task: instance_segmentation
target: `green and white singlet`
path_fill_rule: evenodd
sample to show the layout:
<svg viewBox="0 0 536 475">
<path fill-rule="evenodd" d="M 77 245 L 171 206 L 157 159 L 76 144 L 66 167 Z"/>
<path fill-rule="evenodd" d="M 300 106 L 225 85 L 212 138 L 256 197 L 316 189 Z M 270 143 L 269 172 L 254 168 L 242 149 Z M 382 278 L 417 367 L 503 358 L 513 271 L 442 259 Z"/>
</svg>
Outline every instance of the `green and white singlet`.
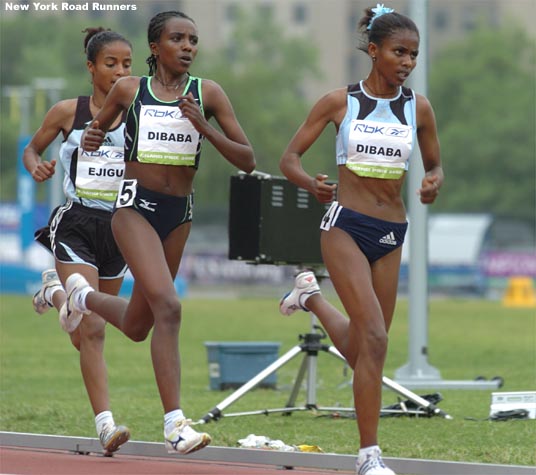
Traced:
<svg viewBox="0 0 536 475">
<path fill-rule="evenodd" d="M 197 131 L 188 119 L 183 117 L 178 105 L 180 101 L 162 101 L 156 98 L 151 87 L 152 77 L 142 76 L 140 80 L 139 88 L 133 101 L 127 112 L 125 143 L 125 161 L 136 161 L 142 163 L 148 163 L 191 167 L 198 168 L 203 137 Z M 191 93 L 203 112 L 201 85 L 202 79 L 190 76 L 181 96 Z"/>
</svg>

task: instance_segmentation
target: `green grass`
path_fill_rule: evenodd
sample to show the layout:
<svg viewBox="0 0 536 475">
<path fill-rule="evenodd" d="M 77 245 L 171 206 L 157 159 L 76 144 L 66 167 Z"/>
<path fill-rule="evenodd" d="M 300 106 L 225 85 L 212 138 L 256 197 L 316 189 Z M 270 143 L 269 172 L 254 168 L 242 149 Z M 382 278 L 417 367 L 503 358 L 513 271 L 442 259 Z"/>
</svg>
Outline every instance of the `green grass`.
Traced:
<svg viewBox="0 0 536 475">
<path fill-rule="evenodd" d="M 39 318 L 33 313 L 29 297 L 0 295 L 0 430 L 9 431 L 95 437 L 93 417 L 81 378 L 77 353 L 59 327 L 55 311 Z M 444 380 L 471 380 L 478 376 L 502 376 L 506 384 L 498 391 L 536 391 L 536 322 L 534 309 L 506 309 L 497 301 L 450 299 L 431 299 L 429 306 L 429 363 L 439 369 Z M 454 417 L 382 418 L 380 422 L 380 443 L 386 456 L 503 464 L 535 465 L 536 420 L 488 421 L 492 390 L 443 390 L 439 407 Z M 187 416 L 195 420 L 201 418 L 233 391 L 210 391 L 205 341 L 281 341 L 280 355 L 298 343 L 298 335 L 310 331 L 310 320 L 306 313 L 286 320 L 277 313 L 277 297 L 220 299 L 191 296 L 183 300 L 184 319 L 181 337 L 181 354 L 183 366 L 182 404 Z M 112 406 L 116 420 L 129 426 L 135 440 L 162 441 L 162 411 L 153 376 L 148 342 L 134 344 L 111 327 L 107 332 L 106 350 Z M 236 446 L 238 440 L 252 433 L 282 440 L 288 444 L 318 445 L 326 452 L 343 454 L 356 452 L 358 445 L 355 419 L 322 417 L 308 410 L 286 417 L 279 414 L 227 417 L 206 426 L 217 446 Z M 350 375 L 339 360 L 322 352 L 318 358 L 317 403 L 324 406 L 352 407 Z M 228 407 L 224 413 L 285 407 L 302 358 L 301 354 L 277 372 L 277 389 L 255 389 Z M 389 354 L 384 374 L 392 378 L 396 369 L 406 363 L 408 357 L 407 300 L 400 299 L 391 333 Z M 398 393 L 385 389 L 384 406 L 397 402 Z M 431 389 L 414 391 L 421 395 L 436 391 Z M 304 405 L 304 389 L 296 404 Z"/>
</svg>

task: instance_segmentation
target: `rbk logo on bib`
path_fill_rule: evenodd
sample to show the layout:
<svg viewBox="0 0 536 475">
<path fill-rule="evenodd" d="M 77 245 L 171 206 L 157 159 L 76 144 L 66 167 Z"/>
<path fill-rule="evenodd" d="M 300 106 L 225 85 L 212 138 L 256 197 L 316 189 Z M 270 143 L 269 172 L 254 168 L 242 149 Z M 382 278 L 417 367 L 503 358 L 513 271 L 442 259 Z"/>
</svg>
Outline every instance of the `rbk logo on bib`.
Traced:
<svg viewBox="0 0 536 475">
<path fill-rule="evenodd" d="M 138 145 L 138 161 L 144 163 L 151 163 L 184 166 L 194 166 L 200 135 L 188 119 L 182 116 L 180 109 L 176 106 L 167 106 L 141 105 Z"/>
<path fill-rule="evenodd" d="M 96 151 L 91 152 L 83 150 L 80 146 L 78 150 L 75 186 L 77 196 L 82 198 L 93 199 L 98 199 L 106 201 L 115 201 L 119 185 L 124 174 L 124 151 L 123 147 L 102 146 Z"/>
<path fill-rule="evenodd" d="M 412 150 L 413 134 L 413 127 L 406 125 L 353 119 L 351 123 L 348 142 L 348 157 L 346 166 L 355 173 L 360 176 L 388 179 L 399 179 L 407 169 L 407 163 Z"/>
</svg>

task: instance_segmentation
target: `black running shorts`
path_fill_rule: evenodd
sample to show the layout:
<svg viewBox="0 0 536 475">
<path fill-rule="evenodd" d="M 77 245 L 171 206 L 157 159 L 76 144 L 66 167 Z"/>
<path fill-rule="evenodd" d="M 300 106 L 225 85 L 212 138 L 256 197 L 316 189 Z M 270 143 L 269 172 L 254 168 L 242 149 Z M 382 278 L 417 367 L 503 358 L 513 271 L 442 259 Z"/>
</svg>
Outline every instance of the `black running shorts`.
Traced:
<svg viewBox="0 0 536 475">
<path fill-rule="evenodd" d="M 125 262 L 117 246 L 112 233 L 111 226 L 112 212 L 91 208 L 70 201 L 54 209 L 51 215 L 48 226 L 38 230 L 35 234 L 36 241 L 46 247 L 55 257 L 59 261 L 63 263 L 72 263 L 89 265 L 97 269 L 99 274 L 99 278 L 106 279 L 112 279 L 123 277 L 127 269 Z"/>
</svg>

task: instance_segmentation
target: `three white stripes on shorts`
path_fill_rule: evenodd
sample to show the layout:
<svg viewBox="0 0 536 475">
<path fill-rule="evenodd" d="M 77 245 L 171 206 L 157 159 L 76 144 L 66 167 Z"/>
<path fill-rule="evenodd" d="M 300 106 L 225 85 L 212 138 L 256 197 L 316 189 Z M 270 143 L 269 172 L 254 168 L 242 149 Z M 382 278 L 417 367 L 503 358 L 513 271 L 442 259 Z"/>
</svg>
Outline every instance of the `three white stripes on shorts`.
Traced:
<svg viewBox="0 0 536 475">
<path fill-rule="evenodd" d="M 327 231 L 335 224 L 340 213 L 343 208 L 338 202 L 339 201 L 334 201 L 331 205 L 322 219 L 320 226 L 320 229 Z"/>
</svg>

